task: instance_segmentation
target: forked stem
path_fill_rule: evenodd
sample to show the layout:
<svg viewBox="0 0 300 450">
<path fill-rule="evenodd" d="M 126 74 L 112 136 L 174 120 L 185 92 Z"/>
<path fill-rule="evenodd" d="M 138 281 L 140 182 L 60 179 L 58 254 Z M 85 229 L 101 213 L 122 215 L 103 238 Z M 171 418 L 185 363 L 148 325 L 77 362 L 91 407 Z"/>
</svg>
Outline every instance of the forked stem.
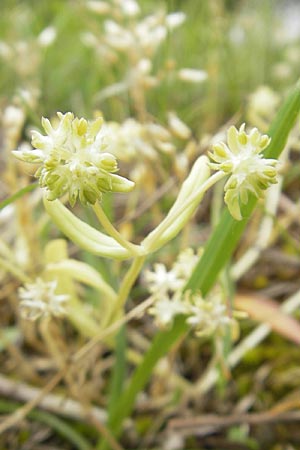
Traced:
<svg viewBox="0 0 300 450">
<path fill-rule="evenodd" d="M 95 205 L 93 205 L 93 209 L 99 221 L 107 233 L 117 241 L 123 247 L 131 252 L 133 256 L 139 256 L 144 254 L 144 250 L 141 246 L 133 244 L 123 237 L 113 225 L 107 217 L 105 213 L 99 203 L 95 203 Z"/>
</svg>

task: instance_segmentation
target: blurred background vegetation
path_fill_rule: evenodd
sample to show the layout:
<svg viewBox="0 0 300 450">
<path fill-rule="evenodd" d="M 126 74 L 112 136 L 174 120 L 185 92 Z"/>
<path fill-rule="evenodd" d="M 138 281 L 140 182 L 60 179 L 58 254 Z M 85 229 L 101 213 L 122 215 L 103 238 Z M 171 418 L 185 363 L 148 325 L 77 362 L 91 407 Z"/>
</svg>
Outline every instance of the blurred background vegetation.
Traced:
<svg viewBox="0 0 300 450">
<path fill-rule="evenodd" d="M 157 87 L 148 92 L 148 108 L 151 114 L 161 120 L 165 120 L 165 112 L 171 109 L 179 111 L 183 120 L 187 121 L 197 134 L 214 130 L 242 108 L 249 94 L 264 83 L 282 93 L 298 78 L 299 44 L 299 33 L 292 34 L 295 24 L 288 23 L 289 2 L 285 2 L 285 11 L 282 15 L 282 3 L 271 0 L 234 1 L 226 0 L 171 0 L 164 2 L 144 0 L 140 2 L 144 13 L 152 13 L 162 9 L 169 12 L 181 10 L 187 14 L 187 21 L 172 33 L 156 54 L 154 64 L 161 70 L 173 67 L 193 67 L 208 71 L 208 80 L 201 85 L 187 86 L 170 75 Z M 126 94 L 99 100 L 99 93 L 103 87 L 117 82 L 123 78 L 125 62 L 107 63 L 83 37 L 87 33 L 101 38 L 105 16 L 97 15 L 87 9 L 85 1 L 15 1 L 1 0 L 0 35 L 1 44 L 0 101 L 3 106 L 22 89 L 35 90 L 38 100 L 38 107 L 35 111 L 36 116 L 50 116 L 58 110 L 89 116 L 94 109 L 101 109 L 108 120 L 121 120 L 133 113 Z M 37 43 L 38 35 L 48 26 L 55 27 L 57 35 L 55 41 L 43 49 Z M 8 57 L 4 42 L 12 49 L 12 55 Z"/>
</svg>

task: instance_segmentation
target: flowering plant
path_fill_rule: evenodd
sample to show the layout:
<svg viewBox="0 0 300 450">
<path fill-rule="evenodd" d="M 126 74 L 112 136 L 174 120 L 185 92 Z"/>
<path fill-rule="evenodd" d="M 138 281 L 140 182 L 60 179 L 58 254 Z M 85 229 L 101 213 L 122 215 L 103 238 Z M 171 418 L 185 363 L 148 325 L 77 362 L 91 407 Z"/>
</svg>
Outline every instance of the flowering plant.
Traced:
<svg viewBox="0 0 300 450">
<path fill-rule="evenodd" d="M 134 183 L 114 173 L 118 170 L 117 160 L 113 154 L 104 151 L 109 144 L 109 136 L 101 131 L 103 121 L 101 117 L 91 122 L 75 117 L 71 112 L 64 114 L 58 112 L 59 124 L 54 128 L 47 118 L 42 118 L 42 124 L 47 136 L 43 135 L 37 131 L 33 131 L 32 144 L 35 148 L 34 150 L 21 150 L 13 152 L 16 157 L 26 162 L 41 164 L 35 174 L 39 181 L 41 187 L 46 189 L 48 201 L 59 198 L 67 193 L 71 206 L 75 205 L 78 198 L 82 204 L 93 204 L 102 197 L 102 192 L 127 192 L 133 189 Z"/>
</svg>

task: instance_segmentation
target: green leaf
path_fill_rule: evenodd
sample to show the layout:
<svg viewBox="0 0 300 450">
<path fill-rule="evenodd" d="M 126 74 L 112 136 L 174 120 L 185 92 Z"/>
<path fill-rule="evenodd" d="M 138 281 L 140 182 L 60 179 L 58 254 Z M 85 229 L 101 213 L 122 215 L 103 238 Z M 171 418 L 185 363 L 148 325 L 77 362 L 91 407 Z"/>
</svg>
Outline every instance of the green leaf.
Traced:
<svg viewBox="0 0 300 450">
<path fill-rule="evenodd" d="M 181 336 L 188 330 L 188 326 L 185 321 L 185 317 L 181 316 L 176 319 L 172 328 L 166 331 L 159 332 L 155 337 L 150 348 L 145 355 L 143 361 L 136 369 L 127 387 L 119 399 L 108 422 L 108 426 L 115 436 L 119 436 L 122 425 L 124 419 L 129 416 L 133 408 L 137 394 L 142 390 L 148 381 L 156 364 L 160 358 L 167 354 L 167 353 L 178 339 Z M 107 441 L 102 441 L 97 448 L 101 450 L 107 450 Z"/>
<path fill-rule="evenodd" d="M 110 395 L 108 409 L 110 417 L 115 411 L 118 406 L 118 401 L 123 389 L 123 386 L 126 374 L 126 330 L 125 326 L 122 326 L 117 335 L 115 339 L 116 343 L 115 356 L 115 361 L 110 387 Z"/>
<path fill-rule="evenodd" d="M 30 192 L 35 189 L 38 185 L 37 181 L 36 183 L 29 184 L 29 185 L 21 189 L 17 192 L 16 193 L 0 202 L 0 210 L 12 203 L 27 193 Z"/>
</svg>

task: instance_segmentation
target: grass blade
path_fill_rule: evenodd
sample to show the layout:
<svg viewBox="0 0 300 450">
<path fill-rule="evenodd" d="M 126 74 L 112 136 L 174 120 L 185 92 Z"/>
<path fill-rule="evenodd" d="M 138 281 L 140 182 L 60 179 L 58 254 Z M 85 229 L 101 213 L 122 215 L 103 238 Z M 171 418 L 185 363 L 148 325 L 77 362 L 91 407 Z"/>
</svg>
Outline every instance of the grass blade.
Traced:
<svg viewBox="0 0 300 450">
<path fill-rule="evenodd" d="M 12 203 L 27 193 L 30 192 L 35 189 L 38 185 L 37 181 L 36 183 L 32 183 L 16 192 L 16 193 L 0 202 L 0 210 Z"/>
</svg>

